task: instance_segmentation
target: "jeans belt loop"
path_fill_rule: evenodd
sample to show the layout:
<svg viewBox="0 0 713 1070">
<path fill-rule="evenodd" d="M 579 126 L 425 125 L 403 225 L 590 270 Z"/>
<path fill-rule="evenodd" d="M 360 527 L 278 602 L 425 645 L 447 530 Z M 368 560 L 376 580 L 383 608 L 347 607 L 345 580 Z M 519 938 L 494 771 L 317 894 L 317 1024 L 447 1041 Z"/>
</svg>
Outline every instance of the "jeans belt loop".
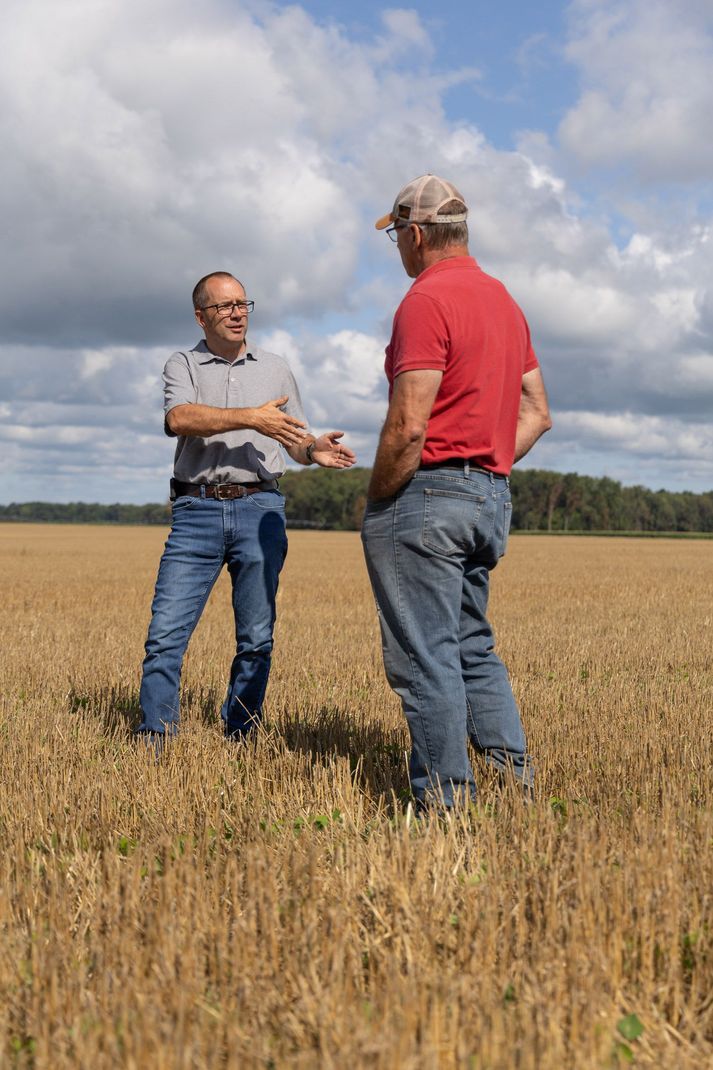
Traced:
<svg viewBox="0 0 713 1070">
<path fill-rule="evenodd" d="M 205 485 L 201 484 L 200 489 L 200 497 L 205 500 L 206 496 L 206 490 Z"/>
<path fill-rule="evenodd" d="M 469 476 L 470 472 L 470 463 L 468 459 L 467 458 L 464 462 L 464 474 L 466 477 Z"/>
</svg>

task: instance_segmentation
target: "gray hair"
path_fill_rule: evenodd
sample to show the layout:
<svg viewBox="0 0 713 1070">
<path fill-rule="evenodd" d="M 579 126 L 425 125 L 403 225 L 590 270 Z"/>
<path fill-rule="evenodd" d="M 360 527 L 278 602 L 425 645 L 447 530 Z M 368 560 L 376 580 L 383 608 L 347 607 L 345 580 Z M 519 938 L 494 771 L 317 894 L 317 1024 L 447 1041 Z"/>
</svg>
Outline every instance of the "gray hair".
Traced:
<svg viewBox="0 0 713 1070">
<path fill-rule="evenodd" d="M 432 250 L 440 250 L 453 245 L 467 245 L 469 236 L 467 221 L 453 223 L 427 223 L 417 224 L 422 230 L 423 243 L 426 248 Z M 460 214 L 466 211 L 466 206 L 460 200 L 451 200 L 440 207 L 438 215 L 453 215 Z"/>
</svg>

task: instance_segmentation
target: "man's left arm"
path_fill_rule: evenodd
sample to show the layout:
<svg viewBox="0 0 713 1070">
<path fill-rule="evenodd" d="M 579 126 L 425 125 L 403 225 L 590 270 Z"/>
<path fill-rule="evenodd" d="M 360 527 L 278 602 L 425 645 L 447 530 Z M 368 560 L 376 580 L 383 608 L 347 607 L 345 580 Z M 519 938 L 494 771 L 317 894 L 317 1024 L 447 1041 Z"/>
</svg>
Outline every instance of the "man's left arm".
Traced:
<svg viewBox="0 0 713 1070">
<path fill-rule="evenodd" d="M 387 415 L 381 434 L 367 495 L 370 501 L 375 501 L 392 497 L 413 475 L 419 466 L 429 418 L 441 383 L 443 371 L 431 369 L 421 369 L 403 372 L 396 377 Z"/>
<path fill-rule="evenodd" d="M 523 375 L 521 385 L 521 393 L 517 425 L 514 460 L 515 463 L 525 456 L 540 437 L 552 427 L 552 423 L 544 381 L 539 367 L 535 367 Z"/>
</svg>

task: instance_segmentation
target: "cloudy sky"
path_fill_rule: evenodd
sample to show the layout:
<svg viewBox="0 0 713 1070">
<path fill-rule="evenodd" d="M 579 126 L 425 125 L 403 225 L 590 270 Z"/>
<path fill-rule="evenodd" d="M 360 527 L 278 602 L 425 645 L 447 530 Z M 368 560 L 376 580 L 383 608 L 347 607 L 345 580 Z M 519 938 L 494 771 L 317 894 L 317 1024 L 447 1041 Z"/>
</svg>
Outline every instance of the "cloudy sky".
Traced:
<svg viewBox="0 0 713 1070">
<path fill-rule="evenodd" d="M 713 488 L 713 138 L 713 3 L 709 0 L 504 0 L 443 0 L 400 7 L 307 0 L 299 5 L 235 0 L 10 0 L 5 9 L 3 63 L 0 69 L 1 209 L 5 233 L 0 294 L 0 433 L 4 454 L 0 500 L 158 501 L 166 498 L 174 444 L 162 435 L 162 367 L 170 352 L 199 340 L 189 301 L 193 283 L 211 269 L 239 274 L 256 303 L 252 339 L 288 357 L 297 372 L 310 422 L 317 429 L 344 428 L 363 465 L 371 462 L 385 407 L 383 353 L 395 305 L 408 286 L 395 246 L 372 226 L 407 180 L 429 170 L 458 184 L 470 205 L 471 250 L 485 269 L 503 279 L 526 313 L 549 389 L 556 425 L 524 464 L 599 475 L 658 488 L 702 490 Z"/>
</svg>

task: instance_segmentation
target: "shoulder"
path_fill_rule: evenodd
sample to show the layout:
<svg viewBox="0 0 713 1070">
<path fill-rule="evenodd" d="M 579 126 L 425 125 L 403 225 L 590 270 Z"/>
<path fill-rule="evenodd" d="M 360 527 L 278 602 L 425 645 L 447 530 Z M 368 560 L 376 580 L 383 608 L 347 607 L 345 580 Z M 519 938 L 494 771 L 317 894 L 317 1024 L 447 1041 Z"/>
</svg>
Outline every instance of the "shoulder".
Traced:
<svg viewBox="0 0 713 1070">
<path fill-rule="evenodd" d="M 166 363 L 166 368 L 186 367 L 191 368 L 195 365 L 197 357 L 205 350 L 201 348 L 201 342 L 193 348 L 175 351 L 170 355 Z"/>
<path fill-rule="evenodd" d="M 402 327 L 415 321 L 427 320 L 443 313 L 443 304 L 438 293 L 431 292 L 428 288 L 424 288 L 414 285 L 403 298 L 396 311 L 394 319 L 394 325 Z"/>
<path fill-rule="evenodd" d="M 264 372 L 274 374 L 285 374 L 292 375 L 288 361 L 283 357 L 277 354 L 259 347 L 254 347 L 253 351 L 256 361 L 258 370 L 262 369 Z"/>
<path fill-rule="evenodd" d="M 252 352 L 256 359 L 259 361 L 267 363 L 275 363 L 287 366 L 287 362 L 285 358 L 280 355 L 259 346 L 252 347 Z"/>
<path fill-rule="evenodd" d="M 478 281 L 480 286 L 496 295 L 517 307 L 517 305 L 506 285 L 503 281 L 495 276 L 485 272 L 482 268 L 478 268 Z"/>
</svg>

